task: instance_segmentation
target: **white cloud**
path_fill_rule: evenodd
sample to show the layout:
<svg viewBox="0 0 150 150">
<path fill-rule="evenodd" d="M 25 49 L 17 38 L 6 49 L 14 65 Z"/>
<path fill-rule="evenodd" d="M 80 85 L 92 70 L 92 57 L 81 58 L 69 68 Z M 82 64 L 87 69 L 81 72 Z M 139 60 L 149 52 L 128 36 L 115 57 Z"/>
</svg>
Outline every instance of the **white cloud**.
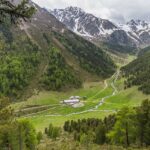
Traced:
<svg viewBox="0 0 150 150">
<path fill-rule="evenodd" d="M 99 17 L 106 19 L 108 19 L 119 22 L 123 22 L 125 20 L 127 21 L 131 19 L 137 19 L 150 20 L 150 1 L 148 0 L 32 0 L 41 6 L 49 9 L 60 8 L 64 8 L 70 6 L 76 6 L 81 8 L 90 13 L 92 13 Z"/>
</svg>

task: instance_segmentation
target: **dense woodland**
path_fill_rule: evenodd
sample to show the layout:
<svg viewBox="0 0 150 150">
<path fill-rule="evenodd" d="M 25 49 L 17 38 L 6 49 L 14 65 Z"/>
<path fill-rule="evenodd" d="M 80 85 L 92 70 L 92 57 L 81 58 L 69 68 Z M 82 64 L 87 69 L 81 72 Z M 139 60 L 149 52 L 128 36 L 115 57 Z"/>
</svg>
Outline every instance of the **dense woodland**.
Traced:
<svg viewBox="0 0 150 150">
<path fill-rule="evenodd" d="M 43 76 L 41 82 L 44 88 L 48 90 L 59 90 L 66 87 L 68 88 L 72 87 L 77 88 L 81 87 L 82 83 L 78 76 L 77 75 L 71 67 L 66 63 L 64 58 L 62 57 L 61 53 L 58 48 L 57 48 L 52 45 L 51 45 L 48 52 L 48 58 L 49 62 L 48 67 L 46 72 Z"/>
<path fill-rule="evenodd" d="M 92 73 L 94 73 L 104 78 L 110 77 L 115 71 L 116 66 L 115 65 L 108 55 L 101 49 L 97 47 L 93 44 L 76 35 L 72 33 L 65 32 L 63 35 L 58 33 L 54 32 L 54 36 L 59 40 L 60 40 L 63 45 L 74 55 L 77 57 L 80 63 L 81 67 Z"/>
<path fill-rule="evenodd" d="M 135 60 L 128 65 L 122 68 L 123 74 L 127 79 L 126 81 L 125 79 L 125 88 L 128 88 L 135 85 L 138 86 L 139 86 L 139 90 L 143 91 L 143 93 L 148 94 L 150 94 L 150 52 L 146 52 L 145 54 L 141 55 Z"/>
<path fill-rule="evenodd" d="M 105 43 L 101 43 L 101 47 L 102 45 L 106 51 L 109 51 L 113 53 L 119 52 L 125 54 L 135 54 L 136 52 L 136 48 L 134 47 L 125 46 L 114 44 L 107 43 L 103 42 Z"/>
<path fill-rule="evenodd" d="M 148 54 L 150 50 L 150 46 L 149 46 L 145 48 L 140 51 L 138 55 L 139 57 L 146 54 L 147 52 Z"/>
<path fill-rule="evenodd" d="M 25 36 L 21 33 L 17 35 L 13 36 L 12 34 L 6 26 L 4 27 L 3 25 L 3 31 L 0 35 L 0 58 L 1 56 L 0 63 L 0 69 L 1 67 L 0 74 L 0 95 L 15 97 L 19 97 L 19 91 L 22 91 L 26 85 L 27 86 L 29 83 L 30 79 L 35 72 L 38 65 L 40 61 L 40 51 L 38 47 L 34 44 Z"/>
</svg>

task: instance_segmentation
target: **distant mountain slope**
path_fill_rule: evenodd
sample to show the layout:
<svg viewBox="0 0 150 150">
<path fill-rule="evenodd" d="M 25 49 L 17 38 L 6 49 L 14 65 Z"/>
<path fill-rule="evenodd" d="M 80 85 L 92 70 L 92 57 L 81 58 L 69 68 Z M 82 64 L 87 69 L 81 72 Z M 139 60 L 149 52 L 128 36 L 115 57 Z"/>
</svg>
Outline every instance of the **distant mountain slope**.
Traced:
<svg viewBox="0 0 150 150">
<path fill-rule="evenodd" d="M 108 20 L 102 19 L 95 16 L 91 14 L 87 13 L 81 9 L 76 7 L 68 7 L 65 9 L 55 9 L 52 11 L 50 11 L 56 18 L 68 27 L 68 29 L 69 29 L 78 34 L 81 36 L 85 37 L 90 40 L 94 40 L 96 39 L 102 41 L 108 42 L 112 44 L 118 44 L 118 45 L 134 47 L 144 45 L 150 45 L 150 23 L 146 22 L 147 21 L 136 20 L 132 20 L 128 22 L 125 24 L 119 24 L 117 25 Z"/>
<path fill-rule="evenodd" d="M 139 56 L 145 55 L 145 54 L 150 52 L 150 46 L 146 47 L 140 50 L 140 51 L 138 55 Z"/>
<path fill-rule="evenodd" d="M 37 5 L 31 2 L 31 4 L 35 6 L 37 10 L 36 14 L 33 17 L 30 22 L 23 22 L 18 26 L 11 26 L 1 25 L 0 30 L 0 57 L 3 59 L 0 59 L 0 96 L 9 96 L 13 99 L 25 99 L 33 94 L 38 90 L 44 89 L 51 90 L 61 90 L 67 88 L 77 88 L 81 86 L 83 81 L 87 79 L 88 76 L 98 76 L 101 78 L 106 78 L 112 75 L 115 71 L 115 66 L 113 62 L 107 54 L 101 49 L 97 47 L 93 44 L 78 36 L 70 31 L 52 15 L 46 10 L 41 8 Z"/>
<path fill-rule="evenodd" d="M 87 62 L 83 65 L 86 65 L 86 63 L 92 65 L 93 67 L 92 69 L 98 68 L 99 72 L 97 72 L 98 75 L 103 76 L 103 74 L 102 72 L 108 73 L 108 77 L 109 76 L 109 72 L 105 71 L 105 68 L 113 72 L 115 67 L 113 63 L 107 54 L 101 49 L 95 46 L 95 45 L 79 36 L 70 31 L 60 22 L 52 15 L 47 11 L 47 10 L 36 7 L 38 8 L 38 10 L 36 14 L 33 18 L 33 20 L 32 22 L 27 24 L 28 27 L 29 25 L 28 31 L 33 38 L 40 43 L 42 38 L 44 37 L 45 42 L 46 41 L 45 45 L 49 46 L 49 41 L 50 42 L 52 42 L 56 45 L 57 44 L 53 42 L 56 40 L 53 39 L 57 39 L 67 50 L 70 53 L 75 57 L 77 56 L 77 54 L 80 59 L 78 60 L 82 68 L 81 61 L 85 61 Z M 97 60 L 97 63 L 95 66 L 95 61 L 92 60 L 96 59 Z M 85 70 L 89 71 L 88 69 L 84 68 Z M 38 33 L 38 36 L 35 34 Z M 43 44 L 40 46 L 43 47 Z M 81 56 L 82 58 L 82 59 L 80 58 Z M 75 46 L 74 48 L 72 47 Z M 72 48 L 72 52 L 71 50 Z"/>
<path fill-rule="evenodd" d="M 86 70 L 92 73 L 95 73 L 100 76 L 104 78 L 110 77 L 110 75 L 114 73 L 115 69 L 115 66 L 111 59 L 106 54 L 103 50 L 79 36 L 75 35 L 74 33 L 66 32 L 64 34 L 60 34 L 55 32 L 55 36 L 66 48 L 69 51 L 77 58 L 79 62 L 81 67 Z"/>
<path fill-rule="evenodd" d="M 113 31 L 117 29 L 117 27 L 111 22 L 110 21 L 98 18 L 91 14 L 85 13 L 82 9 L 75 7 L 69 7 L 65 9 L 54 9 L 56 10 L 52 11 L 52 14 L 56 16 L 57 19 L 66 25 L 69 29 L 74 31 L 74 32 L 83 36 L 92 37 L 97 37 L 102 36 L 107 34 L 111 34 Z"/>
<path fill-rule="evenodd" d="M 147 51 L 144 55 L 144 53 L 138 57 L 135 61 L 132 62 L 128 65 L 122 68 L 122 69 L 124 76 L 128 79 L 125 82 L 125 88 L 127 88 L 135 85 L 138 86 L 139 86 L 139 90 L 140 90 L 147 94 L 150 94 L 150 49 L 149 47 L 149 52 Z"/>
</svg>

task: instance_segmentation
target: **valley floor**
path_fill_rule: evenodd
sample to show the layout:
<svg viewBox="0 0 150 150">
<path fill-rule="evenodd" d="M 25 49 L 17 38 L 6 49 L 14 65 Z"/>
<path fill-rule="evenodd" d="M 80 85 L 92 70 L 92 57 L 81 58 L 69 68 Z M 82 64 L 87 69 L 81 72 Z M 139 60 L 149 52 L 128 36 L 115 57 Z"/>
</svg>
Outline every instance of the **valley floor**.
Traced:
<svg viewBox="0 0 150 150">
<path fill-rule="evenodd" d="M 56 126 L 63 126 L 64 122 L 67 120 L 74 120 L 86 118 L 103 118 L 108 115 L 116 112 L 123 107 L 127 106 L 132 107 L 140 105 L 143 100 L 146 99 L 150 98 L 150 96 L 145 95 L 138 91 L 136 87 L 124 90 L 124 86 L 123 85 L 124 79 L 122 79 L 120 75 L 120 71 L 118 70 L 111 78 L 103 82 L 93 82 L 85 83 L 82 89 L 74 90 L 72 90 L 68 92 L 42 92 L 38 93 L 27 100 L 27 101 L 14 104 L 15 105 L 11 105 L 18 111 L 21 116 L 21 118 L 26 118 L 30 120 L 35 126 L 37 130 L 39 130 L 43 131 L 45 127 L 46 127 L 51 123 L 55 125 Z M 63 100 L 68 98 L 73 95 L 77 95 L 81 97 L 86 97 L 86 100 L 82 100 L 83 105 L 85 106 L 81 107 L 74 108 L 70 106 L 63 104 L 59 103 Z"/>
</svg>

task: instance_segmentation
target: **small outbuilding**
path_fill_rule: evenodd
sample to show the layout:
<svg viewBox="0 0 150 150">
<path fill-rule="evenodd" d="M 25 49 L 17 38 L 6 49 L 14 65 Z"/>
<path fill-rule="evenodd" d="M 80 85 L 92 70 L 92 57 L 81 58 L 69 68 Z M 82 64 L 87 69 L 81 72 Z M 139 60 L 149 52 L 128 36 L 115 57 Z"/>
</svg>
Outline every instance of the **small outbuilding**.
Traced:
<svg viewBox="0 0 150 150">
<path fill-rule="evenodd" d="M 81 101 L 78 99 L 70 99 L 68 100 L 64 100 L 63 102 L 64 104 L 73 105 L 79 103 Z"/>
</svg>

